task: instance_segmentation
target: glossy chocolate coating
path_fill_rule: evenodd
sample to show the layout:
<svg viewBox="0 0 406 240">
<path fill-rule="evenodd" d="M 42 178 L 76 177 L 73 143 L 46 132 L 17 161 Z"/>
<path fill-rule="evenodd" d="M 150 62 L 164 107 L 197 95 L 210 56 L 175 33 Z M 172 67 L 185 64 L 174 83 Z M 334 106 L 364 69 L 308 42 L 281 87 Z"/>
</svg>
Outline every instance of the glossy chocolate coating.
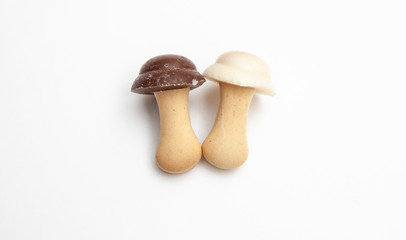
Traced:
<svg viewBox="0 0 406 240">
<path fill-rule="evenodd" d="M 141 68 L 139 75 L 135 80 L 130 91 L 137 93 L 146 94 L 152 94 L 155 92 L 189 87 L 191 89 L 197 88 L 205 82 L 204 78 L 197 70 L 192 61 L 185 57 L 177 55 L 168 54 L 155 57 L 147 61 Z"/>
</svg>

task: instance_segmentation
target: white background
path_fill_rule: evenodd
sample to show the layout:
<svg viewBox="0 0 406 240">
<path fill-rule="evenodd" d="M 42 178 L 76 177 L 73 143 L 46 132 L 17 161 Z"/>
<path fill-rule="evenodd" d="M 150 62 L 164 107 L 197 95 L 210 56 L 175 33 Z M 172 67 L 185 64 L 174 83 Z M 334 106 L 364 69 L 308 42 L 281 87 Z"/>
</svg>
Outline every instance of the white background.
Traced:
<svg viewBox="0 0 406 240">
<path fill-rule="evenodd" d="M 126 0 L 102 1 L 0 0 L 0 240 L 51 239 L 338 239 L 406 239 L 406 43 L 406 9 L 403 1 L 215 1 L 142 1 Z M 250 151 L 248 160 L 241 168 L 231 171 L 217 170 L 203 159 L 192 171 L 181 175 L 169 175 L 156 168 L 154 156 L 159 134 L 159 113 L 154 97 L 132 94 L 130 88 L 142 64 L 151 57 L 167 53 L 180 54 L 192 59 L 200 72 L 214 62 L 219 55 L 230 50 L 242 50 L 255 54 L 269 63 L 277 92 L 275 97 L 256 95 L 251 103 L 247 126 Z M 192 125 L 201 143 L 209 132 L 215 119 L 219 97 L 216 83 L 209 82 L 191 92 L 189 105 Z"/>
</svg>

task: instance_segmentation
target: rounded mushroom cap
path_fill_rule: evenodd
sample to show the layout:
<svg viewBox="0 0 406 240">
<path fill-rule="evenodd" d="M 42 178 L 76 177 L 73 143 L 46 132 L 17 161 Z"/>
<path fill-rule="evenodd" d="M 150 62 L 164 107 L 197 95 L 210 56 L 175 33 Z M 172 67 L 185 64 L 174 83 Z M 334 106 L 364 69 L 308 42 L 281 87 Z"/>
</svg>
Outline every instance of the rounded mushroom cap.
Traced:
<svg viewBox="0 0 406 240">
<path fill-rule="evenodd" d="M 239 86 L 255 88 L 257 93 L 269 95 L 275 95 L 274 87 L 271 81 L 270 72 L 268 65 L 263 60 L 256 56 L 251 54 L 239 51 L 230 51 L 219 56 L 216 62 L 205 70 L 203 74 L 207 79 Z"/>
<path fill-rule="evenodd" d="M 191 89 L 197 88 L 205 82 L 204 78 L 197 70 L 195 65 L 188 58 L 178 55 L 168 54 L 154 57 L 147 61 L 141 68 L 138 76 L 135 80 L 130 91 L 137 93 L 146 94 L 152 94 L 155 92 L 189 87 Z"/>
</svg>

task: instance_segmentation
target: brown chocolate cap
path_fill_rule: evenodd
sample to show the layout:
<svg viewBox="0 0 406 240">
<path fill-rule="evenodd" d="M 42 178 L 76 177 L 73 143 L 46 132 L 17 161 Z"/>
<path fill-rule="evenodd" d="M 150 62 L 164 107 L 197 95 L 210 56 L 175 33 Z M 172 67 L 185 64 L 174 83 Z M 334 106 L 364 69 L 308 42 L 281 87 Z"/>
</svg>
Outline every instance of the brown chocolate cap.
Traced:
<svg viewBox="0 0 406 240">
<path fill-rule="evenodd" d="M 139 75 L 135 80 L 132 86 L 131 91 L 135 93 L 148 94 L 152 94 L 155 92 L 189 87 L 191 89 L 197 88 L 205 82 L 204 78 L 197 70 L 195 65 L 188 58 L 178 55 L 169 54 L 167 55 L 162 55 L 152 58 L 145 63 L 141 68 Z"/>
</svg>

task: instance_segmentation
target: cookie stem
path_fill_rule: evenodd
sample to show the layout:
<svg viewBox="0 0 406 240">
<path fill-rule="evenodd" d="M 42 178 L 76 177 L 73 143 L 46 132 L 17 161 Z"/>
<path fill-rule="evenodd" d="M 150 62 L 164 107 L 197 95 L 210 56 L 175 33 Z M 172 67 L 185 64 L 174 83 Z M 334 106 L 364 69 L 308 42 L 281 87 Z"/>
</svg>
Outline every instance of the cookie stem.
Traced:
<svg viewBox="0 0 406 240">
<path fill-rule="evenodd" d="M 232 169 L 241 166 L 246 160 L 248 156 L 248 146 L 246 132 L 246 122 L 248 109 L 255 90 L 252 88 L 239 86 L 223 83 L 219 83 L 220 87 L 220 104 L 216 120 L 212 129 L 208 136 L 205 140 L 202 147 L 205 158 L 213 165 L 219 168 L 226 169 Z"/>
<path fill-rule="evenodd" d="M 188 108 L 188 99 L 190 88 L 181 88 L 183 89 L 168 90 L 154 93 L 158 104 L 160 115 L 160 136 L 156 156 L 156 160 L 159 167 L 163 170 L 169 173 L 182 173 L 187 171 L 194 167 L 199 161 L 201 157 L 201 146 L 191 126 Z"/>
</svg>

